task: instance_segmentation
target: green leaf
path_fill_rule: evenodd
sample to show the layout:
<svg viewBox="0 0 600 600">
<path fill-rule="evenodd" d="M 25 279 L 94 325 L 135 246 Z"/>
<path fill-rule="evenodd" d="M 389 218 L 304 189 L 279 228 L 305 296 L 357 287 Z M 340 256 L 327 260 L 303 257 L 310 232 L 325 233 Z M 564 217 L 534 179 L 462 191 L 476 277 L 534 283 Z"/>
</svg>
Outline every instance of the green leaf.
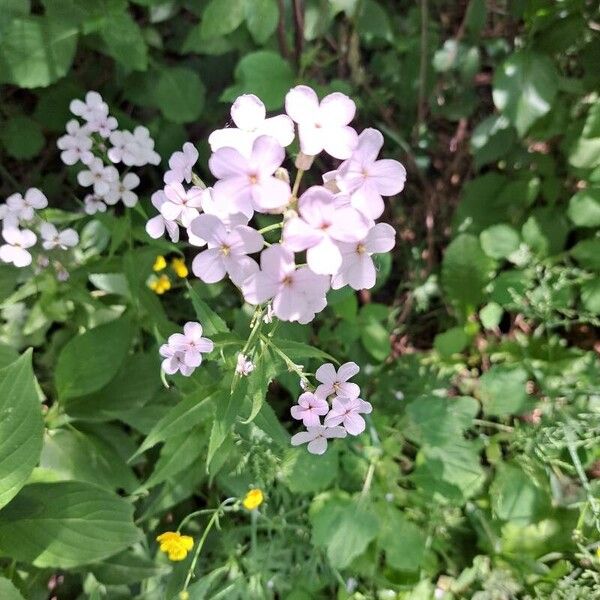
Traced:
<svg viewBox="0 0 600 600">
<path fill-rule="evenodd" d="M 294 84 L 294 73 L 289 64 L 277 53 L 266 50 L 261 50 L 244 56 L 237 65 L 235 71 L 236 84 L 226 89 L 221 96 L 222 101 L 232 101 L 242 93 L 252 93 L 261 98 L 265 105 L 267 110 L 274 110 L 282 107 L 285 95 Z"/>
<path fill-rule="evenodd" d="M 123 550 L 141 539 L 141 533 L 133 523 L 133 507 L 129 502 L 91 483 L 74 482 L 38 483 L 25 486 L 9 505 L 0 512 L 0 552 L 16 560 L 32 564 L 40 568 L 70 568 L 98 561 Z"/>
<path fill-rule="evenodd" d="M 522 138 L 535 121 L 549 112 L 551 108 L 558 89 L 558 76 L 551 60 L 545 55 L 527 50 L 520 50 L 509 56 L 495 73 L 493 87 L 493 99 L 497 108 L 510 119 L 515 127 Z"/>
<path fill-rule="evenodd" d="M 281 424 L 269 403 L 264 403 L 255 419 L 254 419 L 253 423 L 271 438 L 275 443 L 284 448 L 289 448 L 290 441 L 290 437 L 286 429 Z"/>
<path fill-rule="evenodd" d="M 564 210 L 553 207 L 540 207 L 534 209 L 522 228 L 522 236 L 524 241 L 538 256 L 543 258 L 557 254 L 563 250 L 569 230 L 569 224 L 564 215 Z"/>
<path fill-rule="evenodd" d="M 92 565 L 89 568 L 97 580 L 106 585 L 128 585 L 152 578 L 166 575 L 170 572 L 170 568 L 165 565 L 159 565 L 146 556 L 127 550 L 116 555 L 108 557 L 100 563 Z"/>
<path fill-rule="evenodd" d="M 276 336 L 270 340 L 273 345 L 283 352 L 294 361 L 301 361 L 312 358 L 324 361 L 332 362 L 336 364 L 339 364 L 337 360 L 330 354 L 320 349 L 305 343 L 292 340 L 283 339 Z"/>
<path fill-rule="evenodd" d="M 454 354 L 462 352 L 469 344 L 470 338 L 465 331 L 463 327 L 454 327 L 444 332 L 436 335 L 434 341 L 434 347 L 441 356 L 450 357 Z"/>
<path fill-rule="evenodd" d="M 600 238 L 590 238 L 577 243 L 570 251 L 571 254 L 582 267 L 594 271 L 600 271 Z"/>
<path fill-rule="evenodd" d="M 2 302 L 11 295 L 18 281 L 21 269 L 17 268 L 12 265 L 4 264 L 0 263 L 0 303 Z"/>
<path fill-rule="evenodd" d="M 383 362 L 389 355 L 391 351 L 391 346 L 390 335 L 387 329 L 382 325 L 380 321 L 372 317 L 365 317 L 361 313 L 360 328 L 360 334 L 362 343 L 365 349 L 378 361 Z"/>
<path fill-rule="evenodd" d="M 588 281 L 582 284 L 581 289 L 581 297 L 583 304 L 587 310 L 595 314 L 600 314 L 600 281 L 597 277 L 595 280 Z"/>
<path fill-rule="evenodd" d="M 518 466 L 508 463 L 500 463 L 498 472 L 490 489 L 490 497 L 492 501 L 492 507 L 497 517 L 503 520 L 511 520 L 523 525 L 534 522 L 548 505 L 546 494 L 536 485 L 533 479 Z"/>
<path fill-rule="evenodd" d="M 313 529 L 313 541 L 315 545 L 326 549 L 329 562 L 334 567 L 340 569 L 348 567 L 353 560 L 364 552 L 371 541 L 377 536 L 379 525 L 377 517 L 354 502 L 346 498 L 331 498 L 316 508 L 312 506 L 310 517 Z"/>
<path fill-rule="evenodd" d="M 25 600 L 17 588 L 13 584 L 11 581 L 3 577 L 0 577 L 0 597 L 3 600 Z"/>
<path fill-rule="evenodd" d="M 473 313 L 485 298 L 484 289 L 491 278 L 495 264 L 493 260 L 486 255 L 481 248 L 479 241 L 475 236 L 468 234 L 462 234 L 455 238 L 446 249 L 442 266 L 442 284 L 450 301 L 463 316 Z"/>
<path fill-rule="evenodd" d="M 211 0 L 203 12 L 201 24 L 201 36 L 206 39 L 214 38 L 230 33 L 239 27 L 244 20 L 246 8 L 246 0 L 228 0 L 226 3 L 221 0 Z"/>
<path fill-rule="evenodd" d="M 569 201 L 568 216 L 574 224 L 580 227 L 596 227 L 600 226 L 600 188 L 587 188 L 577 192 Z"/>
<path fill-rule="evenodd" d="M 163 68 L 159 71 L 154 94 L 156 103 L 164 117 L 175 123 L 186 123 L 194 121 L 201 115 L 205 100 L 205 87 L 197 72 L 185 67 L 174 67 L 170 68 Z"/>
<path fill-rule="evenodd" d="M 9 155 L 17 159 L 30 159 L 38 155 L 45 143 L 45 139 L 37 122 L 30 118 L 22 115 L 18 115 L 9 119 L 2 126 L 0 137 Z"/>
<path fill-rule="evenodd" d="M 78 31 L 76 27 L 60 21 L 37 16 L 26 17 L 13 20 L 0 39 L 0 81 L 12 83 L 25 88 L 44 87 L 49 85 L 66 74 L 71 66 L 76 50 Z"/>
<path fill-rule="evenodd" d="M 5 344 L 0 343 L 0 369 L 5 367 L 10 364 L 16 361 L 19 357 L 18 352 L 11 347 Z"/>
<path fill-rule="evenodd" d="M 188 289 L 196 314 L 196 316 L 203 328 L 204 334 L 208 336 L 218 333 L 225 333 L 229 332 L 229 328 L 223 319 L 202 300 L 196 290 L 188 283 Z"/>
<path fill-rule="evenodd" d="M 499 259 L 506 258 L 516 250 L 518 249 L 520 242 L 520 237 L 518 232 L 510 226 L 505 224 L 499 224 L 488 228 L 481 232 L 480 237 L 481 246 L 485 253 L 492 258 Z"/>
<path fill-rule="evenodd" d="M 257 44 L 264 44 L 276 30 L 279 17 L 279 10 L 276 0 L 246 0 L 245 4 L 246 22 L 249 31 Z"/>
<path fill-rule="evenodd" d="M 487 329 L 495 329 L 499 325 L 503 315 L 503 308 L 495 302 L 490 302 L 480 310 L 479 315 L 482 325 Z"/>
<path fill-rule="evenodd" d="M 42 448 L 43 432 L 43 423 L 40 403 L 37 392 L 36 383 L 31 364 L 31 351 L 28 351 L 18 359 L 0 371 L 0 508 L 9 503 L 24 485 L 39 459 Z"/>
<path fill-rule="evenodd" d="M 141 30 L 130 14 L 126 12 L 122 12 L 107 20 L 100 32 L 102 38 L 106 45 L 106 52 L 118 62 L 127 69 L 136 70 L 145 70 L 148 65 L 148 49 Z"/>
<path fill-rule="evenodd" d="M 480 393 L 486 415 L 504 416 L 526 412 L 531 406 L 531 402 L 526 390 L 526 385 L 528 378 L 528 372 L 521 366 L 512 367 L 504 365 L 495 365 L 480 377 Z"/>
<path fill-rule="evenodd" d="M 496 114 L 488 117 L 478 124 L 474 130 L 470 140 L 471 150 L 475 159 L 475 163 L 478 168 L 482 166 L 496 161 L 506 155 L 517 138 L 514 128 L 512 128 L 508 119 L 503 115 Z"/>
<path fill-rule="evenodd" d="M 312 455 L 303 448 L 288 449 L 282 463 L 282 475 L 285 483 L 292 493 L 305 494 L 319 492 L 327 489 L 337 477 L 339 465 L 339 457 L 336 448 L 332 447 L 322 456 Z"/>
<path fill-rule="evenodd" d="M 110 382 L 120 369 L 129 351 L 133 332 L 132 324 L 126 316 L 99 326 L 73 338 L 66 344 L 59 355 L 55 371 L 56 386 L 61 400 L 89 394 L 98 390 Z"/>
</svg>

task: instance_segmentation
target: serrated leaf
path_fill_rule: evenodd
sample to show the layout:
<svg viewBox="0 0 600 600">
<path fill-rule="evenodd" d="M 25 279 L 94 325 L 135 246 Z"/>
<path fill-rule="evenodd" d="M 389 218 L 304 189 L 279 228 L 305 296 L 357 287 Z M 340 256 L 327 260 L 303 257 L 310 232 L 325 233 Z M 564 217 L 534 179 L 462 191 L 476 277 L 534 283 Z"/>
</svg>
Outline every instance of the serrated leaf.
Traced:
<svg viewBox="0 0 600 600">
<path fill-rule="evenodd" d="M 31 364 L 31 354 L 29 350 L 16 361 L 0 370 L 0 507 L 4 506 L 13 499 L 25 483 L 39 459 L 42 448 L 43 432 L 43 422 L 40 403 L 37 392 L 36 383 Z"/>
</svg>

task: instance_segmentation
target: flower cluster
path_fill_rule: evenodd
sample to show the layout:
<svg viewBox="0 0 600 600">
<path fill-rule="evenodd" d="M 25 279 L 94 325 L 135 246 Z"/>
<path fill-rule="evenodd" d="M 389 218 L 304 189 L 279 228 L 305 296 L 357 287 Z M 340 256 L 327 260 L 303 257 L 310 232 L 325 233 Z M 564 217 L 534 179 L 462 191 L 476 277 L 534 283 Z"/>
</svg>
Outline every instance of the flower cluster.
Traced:
<svg viewBox="0 0 600 600">
<path fill-rule="evenodd" d="M 202 363 L 202 354 L 211 353 L 215 344 L 209 339 L 202 336 L 203 330 L 202 326 L 196 322 L 188 322 L 184 325 L 183 333 L 176 333 L 171 335 L 168 339 L 168 343 L 161 345 L 159 350 L 160 354 L 163 358 L 162 365 L 162 370 L 167 374 L 172 375 L 178 372 L 185 376 L 191 375 L 196 368 Z"/>
<path fill-rule="evenodd" d="M 164 188 L 154 193 L 152 203 L 159 213 L 148 221 L 146 230 L 155 240 L 166 233 L 174 243 L 179 240 L 180 228 L 185 228 L 190 245 L 203 248 L 192 261 L 192 272 L 205 283 L 215 283 L 227 277 L 240 289 L 246 302 L 256 305 L 268 304 L 268 314 L 281 320 L 308 323 L 325 307 L 327 290 L 349 286 L 356 290 L 374 287 L 376 276 L 373 254 L 388 252 L 395 245 L 395 231 L 389 224 L 374 222 L 385 211 L 382 197 L 396 195 L 403 189 L 406 176 L 405 168 L 397 160 L 377 159 L 384 142 L 382 134 L 374 129 L 366 129 L 359 135 L 350 125 L 356 110 L 354 102 L 345 94 L 333 93 L 320 100 L 311 88 L 301 84 L 288 92 L 285 103 L 286 114 L 267 118 L 264 104 L 253 94 L 240 96 L 233 104 L 230 113 L 235 126 L 213 132 L 209 138 L 212 153 L 207 166 L 216 180 L 212 187 L 207 187 L 192 173 L 199 154 L 190 142 L 172 155 L 164 179 Z M 313 185 L 299 195 L 299 185 L 304 172 L 311 167 L 315 156 L 323 152 L 341 161 L 336 170 L 323 174 L 323 185 Z M 287 148 L 295 138 L 297 130 L 301 152 L 296 158 L 297 174 L 293 187 L 283 165 Z M 256 213 L 282 215 L 282 220 L 257 231 L 250 223 Z M 267 244 L 262 234 L 274 229 L 281 229 L 280 240 Z"/>
<path fill-rule="evenodd" d="M 0 220 L 2 224 L 1 237 L 4 243 L 0 245 L 0 261 L 22 268 L 31 265 L 33 260 L 32 253 L 37 242 L 40 242 L 41 249 L 37 257 L 36 265 L 40 268 L 47 267 L 50 263 L 49 255 L 54 251 L 65 251 L 77 245 L 79 241 L 79 236 L 73 228 L 58 230 L 54 224 L 44 221 L 36 211 L 48 207 L 48 201 L 45 195 L 37 188 L 29 188 L 24 195 L 16 192 L 7 198 L 5 204 L 0 205 Z M 61 261 L 54 260 L 53 264 L 58 278 L 64 280 L 69 276 Z M 58 252 L 54 252 L 55 257 Z"/>
<path fill-rule="evenodd" d="M 294 419 L 302 421 L 307 430 L 293 435 L 291 442 L 293 446 L 308 443 L 308 451 L 315 454 L 322 454 L 327 450 L 327 439 L 344 437 L 348 434 L 355 436 L 365 431 L 366 424 L 362 414 L 372 413 L 372 405 L 360 398 L 360 389 L 358 385 L 348 381 L 360 371 L 359 366 L 351 361 L 340 366 L 338 370 L 330 363 L 323 364 L 315 373 L 315 377 L 319 384 L 314 391 L 305 391 L 298 399 L 298 404 L 291 407 L 291 414 Z M 321 424 L 321 417 L 325 418 Z"/>
<path fill-rule="evenodd" d="M 173 285 L 172 280 L 166 272 L 168 266 L 170 270 L 177 278 L 184 279 L 188 276 L 189 272 L 184 259 L 178 257 L 172 258 L 169 265 L 164 256 L 160 255 L 156 257 L 153 267 L 154 274 L 148 279 L 147 284 L 150 289 L 158 295 L 162 295 L 171 289 Z"/>
<path fill-rule="evenodd" d="M 84 209 L 89 215 L 107 211 L 107 205 L 114 205 L 121 201 L 126 207 L 133 207 L 137 202 L 138 196 L 133 190 L 141 183 L 138 175 L 132 172 L 126 172 L 122 176 L 114 165 L 121 163 L 127 167 L 139 167 L 149 164 L 158 165 L 161 159 L 154 149 L 154 142 L 147 128 L 140 126 L 136 127 L 133 132 L 117 129 L 118 123 L 115 117 L 110 115 L 108 105 L 96 91 L 88 91 L 84 101 L 76 99 L 71 102 L 70 107 L 72 114 L 81 119 L 83 123 L 77 119 L 70 120 L 66 126 L 66 134 L 58 139 L 57 145 L 61 152 L 61 160 L 68 165 L 82 164 L 85 168 L 78 173 L 77 180 L 82 187 L 91 188 L 91 193 L 84 198 Z"/>
</svg>

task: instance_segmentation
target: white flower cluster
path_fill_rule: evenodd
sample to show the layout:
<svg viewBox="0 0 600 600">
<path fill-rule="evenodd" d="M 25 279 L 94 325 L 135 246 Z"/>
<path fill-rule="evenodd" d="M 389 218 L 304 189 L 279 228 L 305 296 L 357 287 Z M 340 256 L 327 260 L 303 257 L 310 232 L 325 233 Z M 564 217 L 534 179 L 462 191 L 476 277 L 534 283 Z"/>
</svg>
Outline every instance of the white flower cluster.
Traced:
<svg viewBox="0 0 600 600">
<path fill-rule="evenodd" d="M 17 193 L 10 195 L 6 200 L 5 204 L 0 205 L 0 220 L 2 224 L 1 236 L 4 242 L 0 247 L 0 261 L 13 264 L 17 267 L 28 267 L 32 262 L 32 250 L 39 238 L 43 251 L 37 256 L 37 263 L 39 267 L 45 267 L 50 263 L 47 253 L 57 250 L 65 251 L 77 245 L 80 238 L 74 229 L 68 228 L 59 231 L 54 224 L 42 220 L 36 211 L 48 207 L 48 201 L 45 195 L 37 188 L 29 188 L 24 195 Z M 54 265 L 59 279 L 66 279 L 68 274 L 61 262 L 55 261 Z"/>
<path fill-rule="evenodd" d="M 285 321 L 309 322 L 326 307 L 326 291 L 349 286 L 356 290 L 374 287 L 377 272 L 371 255 L 390 251 L 395 243 L 395 231 L 389 224 L 374 222 L 385 211 L 382 196 L 395 195 L 403 189 L 406 176 L 405 168 L 397 161 L 377 158 L 383 144 L 383 135 L 375 129 L 365 129 L 360 135 L 349 125 L 355 114 L 355 103 L 343 93 L 333 93 L 320 100 L 312 89 L 301 85 L 290 90 L 286 97 L 286 114 L 267 118 L 264 104 L 254 95 L 240 95 L 230 110 L 235 127 L 214 131 L 209 138 L 212 152 L 208 165 L 217 182 L 210 188 L 193 185 L 193 169 L 199 154 L 190 142 L 168 160 L 170 169 L 164 176 L 164 188 L 154 193 L 151 200 L 159 214 L 148 221 L 146 231 L 155 239 L 167 233 L 173 242 L 179 241 L 180 227 L 185 228 L 190 245 L 206 248 L 193 259 L 192 272 L 204 282 L 213 283 L 227 277 L 240 289 L 247 303 L 258 305 L 269 303 L 268 314 Z M 314 185 L 298 196 L 300 181 L 316 156 L 323 151 L 342 161 L 336 170 L 323 174 L 323 185 Z M 298 171 L 293 188 L 282 165 L 286 157 L 285 148 L 295 139 L 295 129 L 298 133 L 301 151 L 296 160 Z M 249 224 L 255 213 L 284 215 L 281 221 L 258 231 Z M 280 241 L 269 245 L 261 234 L 274 229 L 281 229 Z M 295 260 L 298 252 L 305 253 L 305 259 Z M 260 253 L 259 261 L 249 256 Z"/>
<path fill-rule="evenodd" d="M 154 142 L 147 128 L 142 126 L 136 127 L 133 132 L 117 129 L 118 123 L 115 117 L 110 115 L 108 105 L 96 91 L 88 91 L 84 101 L 76 99 L 71 102 L 70 107 L 71 113 L 83 120 L 71 119 L 66 126 L 66 134 L 58 139 L 57 145 L 61 151 L 61 160 L 68 165 L 83 164 L 86 168 L 80 171 L 77 177 L 79 184 L 92 190 L 84 199 L 84 208 L 87 215 L 107 211 L 107 205 L 114 205 L 121 201 L 126 207 L 133 207 L 139 198 L 133 190 L 138 187 L 140 180 L 137 174 L 128 172 L 121 176 L 114 165 L 121 163 L 127 167 L 140 167 L 147 164 L 158 165 L 161 157 L 154 151 Z"/>
<path fill-rule="evenodd" d="M 344 363 L 337 371 L 332 363 L 327 363 L 318 368 L 314 376 L 319 383 L 314 391 L 305 391 L 298 399 L 298 403 L 291 408 L 292 418 L 302 421 L 307 430 L 296 434 L 291 439 L 292 446 L 308 443 L 308 452 L 315 454 L 322 454 L 327 450 L 327 439 L 346 437 L 347 433 L 355 437 L 365 430 L 366 424 L 362 414 L 372 413 L 372 405 L 360 398 L 360 389 L 358 385 L 348 381 L 361 370 L 355 362 Z M 324 421 L 320 423 L 323 415 Z"/>
</svg>

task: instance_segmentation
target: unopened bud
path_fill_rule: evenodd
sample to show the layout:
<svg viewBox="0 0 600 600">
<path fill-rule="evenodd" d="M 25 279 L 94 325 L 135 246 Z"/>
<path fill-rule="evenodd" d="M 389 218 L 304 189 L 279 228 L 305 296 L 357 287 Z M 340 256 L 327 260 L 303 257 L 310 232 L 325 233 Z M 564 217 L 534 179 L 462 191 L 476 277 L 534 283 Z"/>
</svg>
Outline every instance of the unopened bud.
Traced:
<svg viewBox="0 0 600 600">
<path fill-rule="evenodd" d="M 296 156 L 295 164 L 296 168 L 305 171 L 309 170 L 314 160 L 314 155 L 307 155 L 301 152 Z"/>
<path fill-rule="evenodd" d="M 206 184 L 202 181 L 198 175 L 194 173 L 192 173 L 192 181 L 193 185 L 203 190 L 207 188 Z"/>
<path fill-rule="evenodd" d="M 282 167 L 278 167 L 274 173 L 274 177 L 289 184 L 290 183 L 290 179 L 288 170 Z"/>
</svg>

